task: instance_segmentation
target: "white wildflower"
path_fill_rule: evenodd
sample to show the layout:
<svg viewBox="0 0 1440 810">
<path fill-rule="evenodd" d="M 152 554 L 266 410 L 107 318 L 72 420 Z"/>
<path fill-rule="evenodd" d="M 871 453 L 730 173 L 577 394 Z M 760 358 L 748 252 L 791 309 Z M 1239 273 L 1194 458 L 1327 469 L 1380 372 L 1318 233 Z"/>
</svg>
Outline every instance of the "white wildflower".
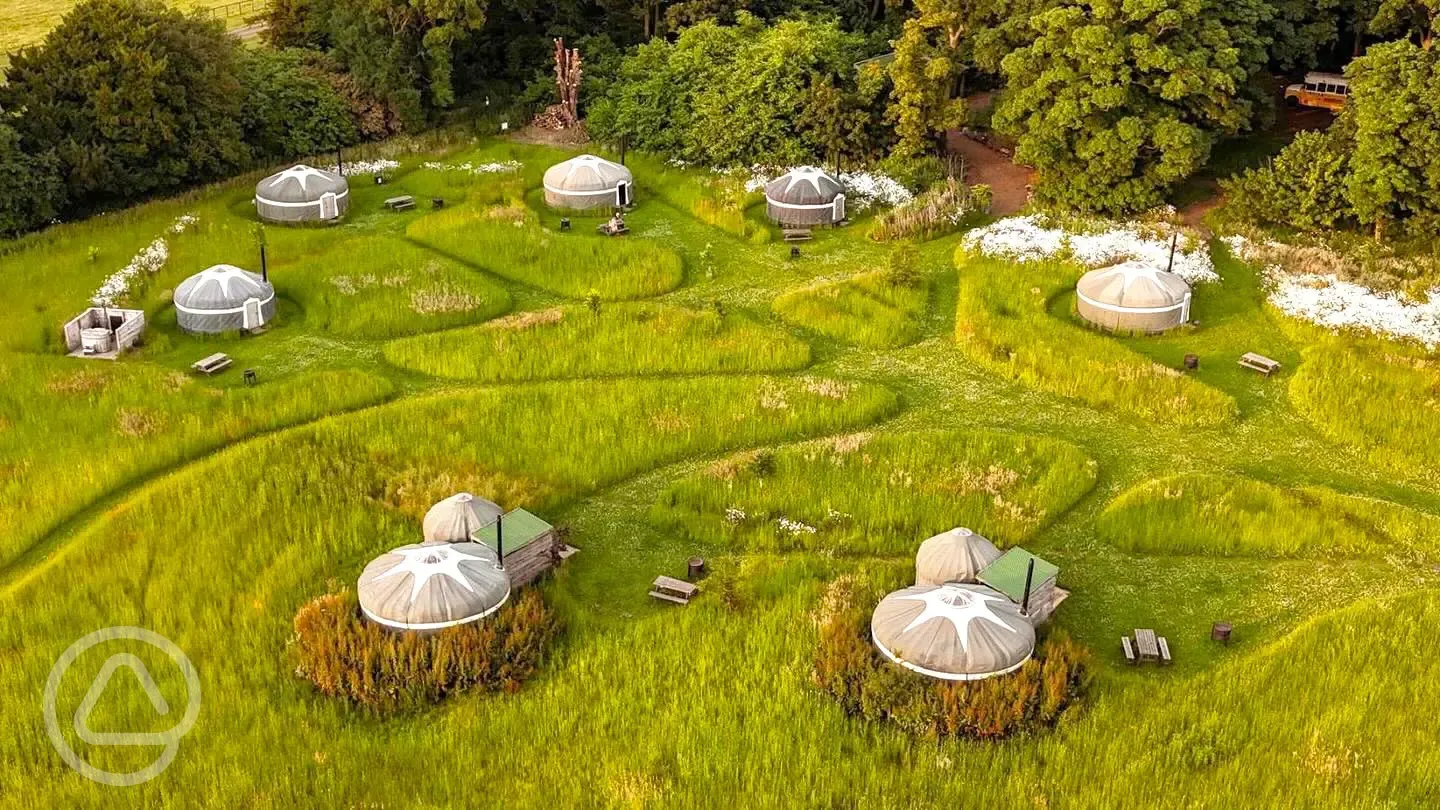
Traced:
<svg viewBox="0 0 1440 810">
<path fill-rule="evenodd" d="M 966 248 L 988 255 L 1024 262 L 1052 258 L 1069 250 L 1077 262 L 1088 267 L 1104 267 L 1128 260 L 1137 260 L 1161 268 L 1167 267 L 1170 258 L 1172 226 L 1150 225 L 1155 234 L 1144 233 L 1138 225 L 1097 220 L 1093 231 L 1077 232 L 1047 225 L 1043 216 L 1029 215 L 1003 219 L 968 233 L 962 241 Z M 1192 284 L 1219 281 L 1208 251 L 1203 243 L 1182 238 L 1174 256 L 1173 272 Z"/>
<path fill-rule="evenodd" d="M 745 511 L 739 508 L 733 507 L 725 509 L 725 519 L 727 523 L 734 525 L 743 522 L 748 517 Z"/>
<path fill-rule="evenodd" d="M 782 517 L 776 521 L 780 529 L 792 535 L 813 534 L 817 532 L 816 528 L 800 521 L 790 519 Z"/>
<path fill-rule="evenodd" d="M 371 161 L 345 161 L 342 168 L 337 169 L 337 165 L 331 164 L 325 169 L 331 172 L 337 172 L 345 176 L 351 176 L 367 174 L 376 174 L 395 169 L 399 167 L 399 162 L 389 159 L 379 159 Z"/>
</svg>

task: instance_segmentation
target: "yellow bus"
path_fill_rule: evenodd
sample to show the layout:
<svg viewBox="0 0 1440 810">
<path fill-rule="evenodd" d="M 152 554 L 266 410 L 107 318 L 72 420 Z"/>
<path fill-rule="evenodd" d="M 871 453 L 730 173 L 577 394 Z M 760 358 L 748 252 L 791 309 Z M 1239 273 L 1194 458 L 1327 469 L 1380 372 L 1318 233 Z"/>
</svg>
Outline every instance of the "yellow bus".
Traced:
<svg viewBox="0 0 1440 810">
<path fill-rule="evenodd" d="M 1287 105 L 1323 108 L 1337 112 L 1344 106 L 1348 93 L 1348 81 L 1342 74 L 1321 72 L 1310 72 L 1305 75 L 1303 84 L 1292 84 L 1286 87 L 1284 94 Z"/>
</svg>

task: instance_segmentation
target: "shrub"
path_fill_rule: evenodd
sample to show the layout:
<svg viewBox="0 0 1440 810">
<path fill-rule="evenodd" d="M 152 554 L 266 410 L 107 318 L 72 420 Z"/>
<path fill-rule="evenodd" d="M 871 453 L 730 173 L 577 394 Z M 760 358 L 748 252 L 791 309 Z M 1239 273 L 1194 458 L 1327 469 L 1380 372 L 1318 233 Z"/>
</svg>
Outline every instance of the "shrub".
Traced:
<svg viewBox="0 0 1440 810">
<path fill-rule="evenodd" d="M 1344 194 L 1350 167 L 1348 148 L 1335 133 L 1302 132 L 1267 166 L 1248 170 L 1238 176 L 1221 182 L 1227 198 L 1227 213 L 1255 224 L 1275 224 L 1303 231 L 1331 230 L 1354 217 Z"/>
<path fill-rule="evenodd" d="M 59 175 L 53 151 L 46 151 L 37 156 L 28 154 L 21 150 L 17 133 L 9 126 L 0 123 L 0 237 L 10 236 L 39 227 L 57 214 L 62 199 L 63 184 Z"/>
<path fill-rule="evenodd" d="M 297 49 L 278 51 L 261 49 L 246 52 L 240 61 L 240 79 L 246 90 L 241 112 L 246 141 L 262 156 L 293 157 L 327 152 L 354 142 L 358 137 L 356 122 L 349 105 L 326 74 L 307 63 L 307 53 Z"/>
<path fill-rule="evenodd" d="M 326 696 L 344 698 L 371 713 L 384 714 L 436 703 L 452 693 L 469 690 L 514 692 L 535 672 L 562 625 L 535 589 L 530 590 L 486 620 L 450 628 L 431 634 L 397 633 L 361 618 L 355 594 L 345 591 L 324 595 L 304 604 L 294 618 L 296 671 Z"/>
<path fill-rule="evenodd" d="M 986 213 L 990 205 L 990 187 L 982 185 L 968 187 L 954 177 L 945 179 L 909 202 L 877 215 L 870 234 L 875 241 L 888 241 L 902 239 L 928 239 L 961 229 L 973 215 Z"/>
<path fill-rule="evenodd" d="M 974 682 L 945 682 L 912 673 L 884 659 L 869 640 L 869 619 L 878 594 L 874 588 L 854 588 L 844 579 L 832 584 L 843 605 L 822 622 L 813 675 L 816 685 L 840 704 L 847 714 L 868 720 L 893 722 L 910 733 L 930 738 L 998 739 L 1052 727 L 1083 697 L 1091 680 L 1089 652 L 1061 631 L 1054 631 L 1036 647 L 1035 655 L 1014 673 Z"/>
</svg>

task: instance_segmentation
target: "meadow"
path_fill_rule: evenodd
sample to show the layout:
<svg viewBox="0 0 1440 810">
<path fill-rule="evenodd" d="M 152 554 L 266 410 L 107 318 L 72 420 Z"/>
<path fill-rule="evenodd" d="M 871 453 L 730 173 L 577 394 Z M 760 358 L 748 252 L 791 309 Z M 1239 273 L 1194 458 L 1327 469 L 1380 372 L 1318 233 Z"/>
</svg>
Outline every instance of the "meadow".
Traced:
<svg viewBox="0 0 1440 810">
<path fill-rule="evenodd" d="M 1425 651 L 1440 615 L 1440 572 L 1433 567 L 1440 492 L 1425 419 L 1430 357 L 1414 347 L 1312 333 L 1267 307 L 1255 270 L 1213 246 L 1222 281 L 1197 290 L 1195 326 L 1158 338 L 1108 336 L 1077 325 L 1065 293 L 1080 269 L 957 255 L 958 233 L 915 244 L 915 286 L 889 311 L 823 303 L 887 293 L 890 246 L 872 242 L 866 220 L 818 234 L 795 258 L 746 203 L 740 227 L 694 210 L 717 193 L 707 173 L 634 159 L 640 198 L 624 240 L 596 237 L 587 218 L 565 233 L 537 194 L 540 175 L 563 152 L 500 140 L 461 137 L 391 149 L 400 166 L 383 187 L 355 179 L 351 214 L 335 228 L 265 229 L 280 315 L 264 336 L 199 338 L 179 332 L 167 295 L 185 276 L 218 261 L 257 266 L 250 177 L 0 245 L 0 468 L 0 807 L 110 805 L 118 795 L 69 771 L 47 742 L 38 693 L 57 655 L 83 634 L 112 625 L 139 624 L 173 639 L 196 664 L 205 694 L 199 721 L 164 774 L 122 795 L 139 806 L 631 807 L 774 807 L 1426 807 L 1440 790 L 1440 733 L 1412 709 L 1440 702 L 1440 681 Z M 1057 563 L 1068 598 L 1053 623 L 1093 657 L 1093 691 L 1055 726 L 997 744 L 919 739 L 898 726 L 852 716 L 814 684 L 814 661 L 837 581 L 906 582 L 920 539 L 959 524 Z M 515 693 L 454 695 L 432 709 L 377 717 L 319 693 L 294 673 L 294 616 L 310 599 L 351 586 L 368 559 L 417 538 L 426 508 L 460 489 L 539 513 L 579 549 L 539 591 L 566 628 L 544 666 Z M 144 348 L 114 364 L 59 357 L 58 331 L 107 277 L 159 237 L 169 258 L 130 293 L 151 322 Z M 105 730 L 164 730 L 144 693 L 115 679 L 90 723 Z M 645 595 L 656 574 L 680 575 L 698 553 L 713 571 L 690 607 L 663 606 Z M 1174 667 L 1130 669 L 1119 660 L 1117 637 L 1147 626 L 1170 638 Z M 72 712 L 109 649 L 95 648 L 61 682 L 59 705 Z M 85 745 L 67 729 L 66 738 L 100 767 L 141 767 L 153 750 Z M 431 284 L 463 292 L 465 307 L 423 312 L 415 296 Z M 172 707 L 187 702 L 177 671 L 140 650 Z M 233 355 L 237 368 L 211 379 L 187 375 L 188 363 L 217 350 Z M 1286 364 L 1270 379 L 1236 368 L 1233 358 L 1253 349 Z M 387 213 L 379 202 L 399 192 L 423 199 L 415 212 Z M 515 172 L 475 175 L 462 164 L 519 160 Z M 1230 646 L 1208 641 L 1213 621 L 1234 622 Z M 1175 372 L 1187 352 L 1202 357 L 1199 370 Z"/>
<path fill-rule="evenodd" d="M 924 277 L 900 278 L 889 268 L 861 274 L 849 279 L 821 282 L 782 295 L 775 300 L 774 309 L 783 320 L 833 338 L 872 348 L 894 348 L 916 340 L 920 333 L 920 319 L 928 303 L 929 286 Z"/>
</svg>

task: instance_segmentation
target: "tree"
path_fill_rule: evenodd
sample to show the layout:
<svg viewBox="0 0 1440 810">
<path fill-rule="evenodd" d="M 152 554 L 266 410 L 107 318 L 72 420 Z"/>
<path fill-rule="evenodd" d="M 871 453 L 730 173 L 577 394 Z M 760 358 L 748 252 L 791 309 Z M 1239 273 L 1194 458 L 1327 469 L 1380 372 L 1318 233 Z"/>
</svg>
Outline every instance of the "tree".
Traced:
<svg viewBox="0 0 1440 810">
<path fill-rule="evenodd" d="M 1380 0 L 1377 10 L 1370 23 L 1370 30 L 1374 33 L 1384 35 L 1402 34 L 1407 37 L 1412 37 L 1428 50 L 1433 44 L 1436 36 L 1440 31 L 1440 0 Z"/>
<path fill-rule="evenodd" d="M 1350 171 L 1351 141 L 1342 133 L 1341 128 L 1323 132 L 1302 132 L 1267 166 L 1248 170 L 1236 177 L 1222 182 L 1227 212 L 1246 221 L 1281 225 L 1305 232 L 1329 231 L 1355 219 L 1346 192 Z"/>
<path fill-rule="evenodd" d="M 1271 0 L 1274 8 L 1273 37 L 1270 58 L 1274 65 L 1282 70 L 1311 69 L 1318 64 L 1324 49 L 1334 44 L 1339 39 L 1342 0 Z"/>
<path fill-rule="evenodd" d="M 1440 121 L 1440 53 L 1405 40 L 1372 46 L 1365 56 L 1352 62 L 1346 73 L 1350 78 L 1350 94 L 1341 122 L 1354 130 L 1354 147 L 1347 193 L 1361 223 L 1373 226 L 1376 240 L 1384 238 L 1388 224 L 1421 215 L 1428 222 L 1440 213 Z"/>
<path fill-rule="evenodd" d="M 995 115 L 996 127 L 1017 138 L 1016 159 L 1038 169 L 1037 196 L 1043 201 L 1074 209 L 1108 212 L 1136 211 L 1160 204 L 1166 191 L 1204 166 L 1215 138 L 1247 130 L 1258 108 L 1243 92 L 1264 54 L 1255 41 L 1233 36 L 1225 20 L 1264 18 L 1265 10 L 1256 0 L 1144 0 L 1128 2 L 1066 0 L 1062 5 L 1030 18 L 1037 40 L 1007 56 L 1001 65 L 1010 85 Z"/>
<path fill-rule="evenodd" d="M 15 54 L 0 92 L 0 107 L 9 110 L 23 150 L 32 155 L 53 151 L 70 200 L 82 210 L 123 202 L 223 176 L 249 160 L 239 121 L 243 89 L 235 77 L 238 45 L 217 21 L 185 16 L 155 0 L 88 0 L 71 10 L 41 44 Z"/>
<path fill-rule="evenodd" d="M 246 90 L 241 115 L 246 141 L 261 155 L 272 157 L 291 157 L 328 152 L 355 142 L 358 137 L 356 123 L 349 107 L 336 89 L 331 77 L 309 63 L 307 52 L 296 49 L 281 50 L 259 49 L 246 53 L 240 61 L 240 79 Z"/>
<path fill-rule="evenodd" d="M 48 151 L 36 157 L 21 151 L 19 134 L 8 125 L 0 124 L 0 236 L 13 236 L 42 226 L 58 214 L 61 207 L 63 187 L 58 171 L 58 162 L 52 152 Z"/>
</svg>

